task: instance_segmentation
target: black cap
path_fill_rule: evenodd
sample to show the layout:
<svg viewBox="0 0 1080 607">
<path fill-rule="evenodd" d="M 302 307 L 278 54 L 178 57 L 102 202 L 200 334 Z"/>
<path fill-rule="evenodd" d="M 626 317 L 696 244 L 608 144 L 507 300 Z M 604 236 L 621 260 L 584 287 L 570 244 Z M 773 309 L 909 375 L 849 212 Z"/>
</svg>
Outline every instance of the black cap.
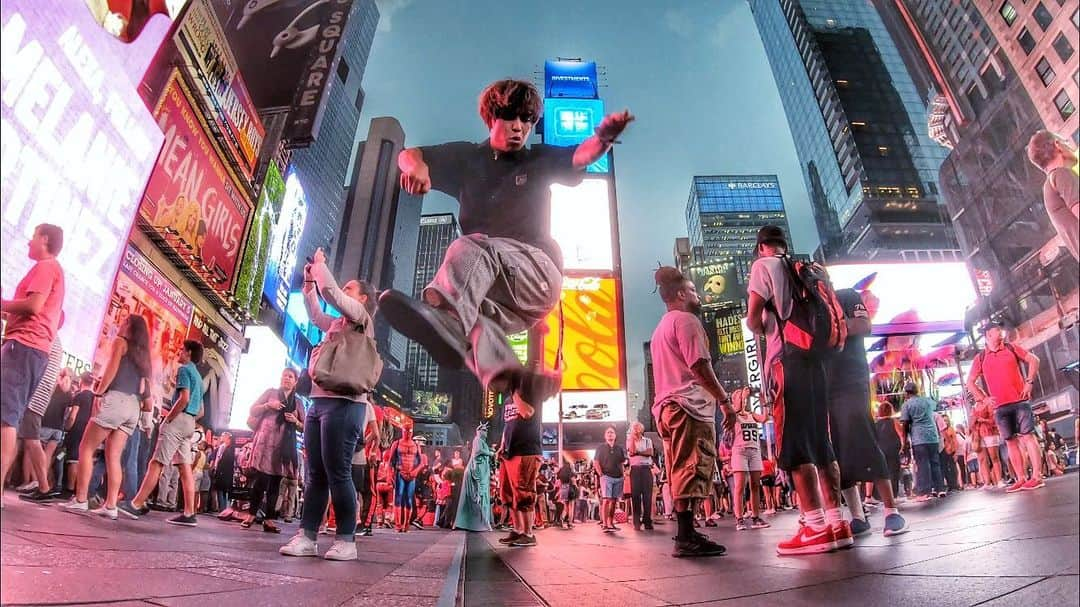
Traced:
<svg viewBox="0 0 1080 607">
<path fill-rule="evenodd" d="M 916 385 L 913 381 L 907 381 L 904 386 L 904 392 L 908 394 L 912 394 L 913 395 L 918 393 L 918 389 Z"/>
<path fill-rule="evenodd" d="M 772 225 L 766 225 L 759 229 L 757 236 L 757 245 L 765 244 L 782 246 L 786 248 L 787 242 L 783 229 L 778 226 Z"/>
<path fill-rule="evenodd" d="M 981 334 L 986 334 L 990 329 L 995 327 L 1003 329 L 1007 328 L 1006 324 L 1003 320 L 999 319 L 992 319 L 983 326 L 980 330 Z"/>
</svg>

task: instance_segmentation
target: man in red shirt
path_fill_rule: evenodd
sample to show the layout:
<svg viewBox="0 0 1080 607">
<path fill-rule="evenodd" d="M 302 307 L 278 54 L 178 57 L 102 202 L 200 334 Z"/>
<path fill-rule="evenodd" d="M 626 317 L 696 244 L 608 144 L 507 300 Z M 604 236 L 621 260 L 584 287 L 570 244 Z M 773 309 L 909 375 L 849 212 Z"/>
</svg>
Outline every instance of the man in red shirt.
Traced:
<svg viewBox="0 0 1080 607">
<path fill-rule="evenodd" d="M 16 431 L 29 404 L 31 396 L 42 379 L 47 365 L 49 352 L 59 327 L 65 290 L 64 273 L 56 257 L 63 247 L 63 230 L 56 225 L 42 224 L 36 227 L 28 245 L 28 257 L 36 263 L 17 286 L 13 299 L 0 299 L 0 310 L 7 322 L 4 345 L 0 349 L 0 372 L 4 380 L 0 383 L 0 479 L 5 479 L 16 455 Z"/>
<path fill-rule="evenodd" d="M 1033 383 L 1038 374 L 1039 358 L 1017 345 L 1006 343 L 1006 330 L 1001 322 L 992 322 L 985 329 L 986 349 L 976 356 L 966 386 L 978 403 L 987 405 L 991 411 L 1001 436 L 1006 442 L 1010 462 L 1016 481 L 1005 490 L 1010 493 L 1025 490 L 1032 490 L 1045 486 L 1041 473 L 1041 453 L 1035 432 L 1034 416 L 1030 401 Z M 1027 479 L 1024 450 L 1031 464 L 1031 476 Z M 977 383 L 981 376 L 986 387 L 985 392 Z M 1022 364 L 1027 368 L 1026 377 L 1022 372 Z"/>
</svg>

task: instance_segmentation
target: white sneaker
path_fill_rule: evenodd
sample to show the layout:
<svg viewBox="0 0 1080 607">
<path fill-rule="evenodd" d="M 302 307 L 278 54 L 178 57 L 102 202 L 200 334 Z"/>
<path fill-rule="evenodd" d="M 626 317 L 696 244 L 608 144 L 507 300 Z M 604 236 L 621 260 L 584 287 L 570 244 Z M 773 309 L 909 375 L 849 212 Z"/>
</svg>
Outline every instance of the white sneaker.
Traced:
<svg viewBox="0 0 1080 607">
<path fill-rule="evenodd" d="M 38 487 L 38 483 L 35 479 L 15 488 L 17 492 L 29 492 Z"/>
<path fill-rule="evenodd" d="M 318 555 L 316 542 L 307 538 L 301 530 L 285 545 L 279 549 L 279 553 L 286 556 L 303 557 L 313 557 Z"/>
<path fill-rule="evenodd" d="M 345 561 L 357 560 L 357 552 L 355 542 L 349 541 L 335 540 L 333 544 L 323 557 L 328 560 Z"/>
<path fill-rule="evenodd" d="M 100 507 L 89 511 L 91 514 L 95 514 L 99 516 L 113 520 L 117 520 L 119 512 L 117 508 L 109 509 L 103 505 Z"/>
<path fill-rule="evenodd" d="M 89 505 L 87 501 L 79 502 L 76 498 L 72 497 L 69 501 L 61 505 L 61 508 L 71 512 L 84 513 L 89 511 Z"/>
</svg>

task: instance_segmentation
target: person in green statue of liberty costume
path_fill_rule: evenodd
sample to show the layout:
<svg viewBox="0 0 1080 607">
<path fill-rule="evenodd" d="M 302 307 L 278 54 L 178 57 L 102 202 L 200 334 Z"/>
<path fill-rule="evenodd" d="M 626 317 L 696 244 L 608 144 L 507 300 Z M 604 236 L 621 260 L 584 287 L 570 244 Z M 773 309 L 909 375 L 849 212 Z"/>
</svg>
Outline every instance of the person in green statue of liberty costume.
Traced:
<svg viewBox="0 0 1080 607">
<path fill-rule="evenodd" d="M 474 531 L 492 531 L 490 486 L 493 452 L 487 441 L 488 425 L 484 423 L 478 427 L 476 435 L 473 441 L 471 457 L 466 467 L 461 496 L 454 528 Z"/>
</svg>

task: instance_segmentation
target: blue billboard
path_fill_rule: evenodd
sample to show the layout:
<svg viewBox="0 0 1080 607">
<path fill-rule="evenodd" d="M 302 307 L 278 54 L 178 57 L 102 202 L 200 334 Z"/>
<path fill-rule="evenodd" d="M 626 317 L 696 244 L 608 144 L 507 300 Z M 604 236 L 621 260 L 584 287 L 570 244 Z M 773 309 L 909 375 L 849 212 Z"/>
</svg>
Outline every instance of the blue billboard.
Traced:
<svg viewBox="0 0 1080 607">
<path fill-rule="evenodd" d="M 307 217 L 307 200 L 302 186 L 294 171 L 290 172 L 286 178 L 284 200 L 272 235 L 264 285 L 264 293 L 268 300 L 277 311 L 283 313 L 287 304 L 293 277 L 297 264 L 297 256 Z"/>
<path fill-rule="evenodd" d="M 545 144 L 565 147 L 576 146 L 592 135 L 604 116 L 603 101 L 598 99 L 549 99 L 544 100 L 544 115 L 543 140 Z M 609 156 L 606 155 L 588 167 L 587 171 L 591 173 L 609 173 Z"/>
<path fill-rule="evenodd" d="M 545 64 L 545 98 L 563 98 L 594 99 L 598 98 L 598 84 L 597 67 L 595 62 L 590 62 L 567 60 L 547 60 Z"/>
</svg>

